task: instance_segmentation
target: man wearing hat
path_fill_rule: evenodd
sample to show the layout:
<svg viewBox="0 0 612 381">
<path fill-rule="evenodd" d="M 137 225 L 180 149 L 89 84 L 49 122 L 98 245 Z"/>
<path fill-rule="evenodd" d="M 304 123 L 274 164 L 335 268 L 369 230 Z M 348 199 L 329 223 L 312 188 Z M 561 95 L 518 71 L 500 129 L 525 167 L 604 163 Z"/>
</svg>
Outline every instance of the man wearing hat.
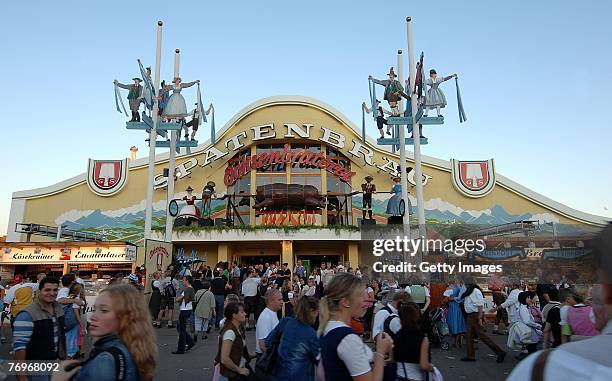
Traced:
<svg viewBox="0 0 612 381">
<path fill-rule="evenodd" d="M 188 122 L 183 125 L 184 130 L 185 134 L 184 136 L 186 141 L 187 140 L 189 139 L 189 132 L 188 128 L 192 126 L 191 141 L 195 141 L 195 135 L 199 127 L 200 115 L 198 108 L 198 103 L 196 103 L 194 109 L 192 113 L 192 119 Z"/>
<path fill-rule="evenodd" d="M 388 76 L 389 80 L 379 80 L 374 78 L 370 75 L 368 79 L 375 83 L 380 85 L 385 86 L 384 101 L 385 99 L 388 103 L 391 110 L 391 116 L 399 116 L 400 112 L 398 106 L 399 101 L 402 96 L 406 99 L 410 99 L 410 97 L 404 93 L 403 85 L 396 79 L 396 75 L 394 72 L 393 67 L 391 67 Z"/>
<path fill-rule="evenodd" d="M 383 126 L 387 124 L 387 134 L 391 136 L 390 127 L 387 122 L 387 119 L 384 118 L 384 114 L 391 115 L 391 112 L 385 109 L 381 106 L 381 102 L 377 99 L 376 99 L 374 107 L 371 109 L 368 108 L 365 102 L 363 102 L 362 106 L 366 113 L 371 113 L 375 110 L 377 110 L 377 114 L 376 119 L 377 127 L 382 138 L 384 138 Z"/>
<path fill-rule="evenodd" d="M 206 185 L 204 186 L 202 196 L 202 207 L 203 215 L 210 218 L 211 212 L 211 200 L 215 192 L 215 188 L 216 184 L 212 181 L 208 181 Z"/>
<path fill-rule="evenodd" d="M 119 87 L 125 89 L 129 90 L 128 97 L 129 104 L 132 115 L 130 122 L 139 122 L 141 121 L 139 113 L 139 106 L 141 102 L 142 96 L 143 88 L 140 84 L 142 80 L 136 77 L 132 79 L 135 82 L 131 85 L 127 85 L 120 83 L 116 80 L 114 80 L 114 84 Z"/>
<path fill-rule="evenodd" d="M 373 177 L 369 175 L 365 177 L 366 183 L 361 184 L 363 195 L 363 203 L 362 216 L 365 221 L 366 217 L 366 210 L 368 213 L 369 219 L 373 219 L 372 212 L 372 193 L 376 192 L 376 188 L 375 184 L 371 183 Z"/>
</svg>

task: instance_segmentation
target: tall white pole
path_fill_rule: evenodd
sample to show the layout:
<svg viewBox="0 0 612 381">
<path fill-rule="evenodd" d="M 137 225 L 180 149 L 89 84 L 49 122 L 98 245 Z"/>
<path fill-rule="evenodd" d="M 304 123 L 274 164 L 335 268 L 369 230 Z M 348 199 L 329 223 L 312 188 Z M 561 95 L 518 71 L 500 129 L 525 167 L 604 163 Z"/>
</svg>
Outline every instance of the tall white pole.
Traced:
<svg viewBox="0 0 612 381">
<path fill-rule="evenodd" d="M 407 28 L 408 48 L 409 60 L 410 82 L 410 88 L 412 112 L 414 147 L 415 179 L 416 185 L 416 194 L 418 218 L 419 230 L 419 237 L 426 238 L 426 231 L 424 211 L 424 202 L 422 178 L 421 152 L 420 149 L 420 129 L 416 122 L 416 114 L 418 110 L 417 99 L 417 95 L 414 91 L 416 82 L 416 67 L 413 40 L 412 26 L 411 17 L 407 17 Z"/>
<path fill-rule="evenodd" d="M 153 194 L 154 178 L 155 155 L 156 141 L 157 135 L 156 130 L 158 119 L 158 115 L 159 105 L 157 95 L 154 99 L 153 113 L 152 118 L 153 126 L 150 131 L 149 140 L 149 155 L 148 172 L 147 197 L 146 204 L 145 227 L 144 235 L 145 239 L 149 239 L 151 235 Z M 157 35 L 156 60 L 154 87 L 156 92 L 159 91 L 160 85 L 161 45 L 162 47 L 162 32 L 163 22 L 158 20 Z"/>
<path fill-rule="evenodd" d="M 402 200 L 404 200 L 405 210 L 402 227 L 404 236 L 410 238 L 410 211 L 408 207 L 408 189 L 407 170 L 406 157 L 405 134 L 405 125 L 400 125 L 398 128 L 398 132 L 400 156 L 400 172 L 401 182 Z M 397 55 L 398 79 L 401 84 L 404 78 L 403 73 L 403 61 L 402 50 L 398 50 Z M 403 98 L 400 98 L 399 106 L 400 116 L 404 116 L 405 102 Z M 410 253 L 406 252 L 404 254 L 403 261 L 408 262 L 411 260 Z"/>
<path fill-rule="evenodd" d="M 171 134 L 170 150 L 169 155 L 169 174 L 167 184 L 166 222 L 165 237 L 165 242 L 171 242 L 172 240 L 173 217 L 169 213 L 169 203 L 174 197 L 174 178 L 176 155 L 176 146 L 179 135 L 181 131 L 172 131 Z M 180 49 L 175 49 L 174 70 L 173 78 L 179 77 L 180 55 Z"/>
<path fill-rule="evenodd" d="M 410 228 L 408 204 L 408 187 L 406 158 L 405 135 L 404 125 L 398 126 L 399 131 L 398 136 L 399 134 L 400 164 L 400 172 L 402 192 L 402 200 L 404 200 L 406 208 L 406 212 L 403 217 L 404 231 L 406 235 L 410 235 Z M 403 61 L 402 50 L 398 50 L 397 56 L 398 78 L 401 84 L 403 80 Z M 405 102 L 403 98 L 400 98 L 399 106 L 400 116 L 403 116 L 405 108 L 404 104 Z"/>
</svg>

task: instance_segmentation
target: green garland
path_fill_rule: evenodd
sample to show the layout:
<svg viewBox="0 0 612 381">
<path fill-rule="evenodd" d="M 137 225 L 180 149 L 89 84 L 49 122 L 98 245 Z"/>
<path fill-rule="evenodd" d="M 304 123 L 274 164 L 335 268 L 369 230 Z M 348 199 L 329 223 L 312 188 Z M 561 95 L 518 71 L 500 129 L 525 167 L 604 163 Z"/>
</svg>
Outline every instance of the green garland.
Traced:
<svg viewBox="0 0 612 381">
<path fill-rule="evenodd" d="M 351 225 L 347 226 L 338 225 L 330 226 L 308 225 L 295 226 L 291 225 L 283 226 L 268 226 L 262 225 L 254 226 L 248 225 L 226 226 L 199 226 L 196 224 L 189 226 L 182 226 L 173 228 L 173 231 L 179 233 L 187 232 L 191 233 L 206 232 L 230 232 L 237 231 L 246 233 L 250 232 L 265 231 L 278 231 L 282 230 L 285 233 L 299 232 L 305 230 L 334 230 L 338 237 L 343 232 L 356 232 L 360 231 L 360 227 Z M 156 227 L 152 230 L 163 231 L 166 229 L 162 227 Z"/>
</svg>

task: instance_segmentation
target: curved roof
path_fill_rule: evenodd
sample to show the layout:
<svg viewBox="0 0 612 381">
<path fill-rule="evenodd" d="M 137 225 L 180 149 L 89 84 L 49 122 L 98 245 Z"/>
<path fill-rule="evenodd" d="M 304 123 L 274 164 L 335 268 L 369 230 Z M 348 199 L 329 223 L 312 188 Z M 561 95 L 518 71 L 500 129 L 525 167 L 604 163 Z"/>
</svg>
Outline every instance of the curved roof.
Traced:
<svg viewBox="0 0 612 381">
<path fill-rule="evenodd" d="M 229 120 L 217 134 L 217 140 L 222 140 L 224 136 L 229 134 L 231 129 L 245 117 L 261 108 L 276 105 L 303 105 L 316 108 L 330 115 L 351 129 L 359 137 L 361 133 L 359 128 L 341 112 L 329 104 L 311 97 L 291 95 L 282 95 L 259 99 L 244 107 Z M 496 172 L 496 185 L 500 186 L 541 206 L 567 217 L 584 223 L 602 225 L 610 221 L 604 217 L 582 212 L 562 204 L 529 189 L 501 175 Z M 12 199 L 37 198 L 60 192 L 86 182 L 86 172 L 79 175 L 46 187 L 29 190 L 13 192 Z M 427 166 L 451 172 L 451 165 L 449 161 L 422 155 L 422 163 Z M 392 152 L 386 148 L 378 146 L 374 139 L 366 137 L 369 147 L 373 150 L 399 159 L 399 155 Z M 185 158 L 197 155 L 211 146 L 209 139 L 196 148 L 191 154 L 181 156 Z M 148 158 L 144 157 L 130 162 L 130 169 L 136 168 L 148 165 Z M 156 162 L 163 162 L 168 160 L 169 156 L 168 152 L 156 154 Z M 406 155 L 409 160 L 414 160 L 413 152 L 407 150 Z"/>
</svg>

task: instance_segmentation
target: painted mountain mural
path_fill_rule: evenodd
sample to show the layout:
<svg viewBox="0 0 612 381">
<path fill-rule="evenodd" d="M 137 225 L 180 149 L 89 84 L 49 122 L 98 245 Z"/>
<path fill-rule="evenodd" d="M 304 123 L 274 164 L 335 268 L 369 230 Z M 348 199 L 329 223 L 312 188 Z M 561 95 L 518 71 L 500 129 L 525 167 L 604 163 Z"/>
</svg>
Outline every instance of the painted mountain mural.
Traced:
<svg viewBox="0 0 612 381">
<path fill-rule="evenodd" d="M 144 200 L 140 203 L 124 209 L 103 211 L 99 209 L 82 211 L 72 210 L 61 215 L 54 221 L 58 224 L 63 224 L 66 228 L 78 231 L 85 231 L 102 233 L 110 240 L 128 241 L 138 243 L 142 242 L 145 213 L 145 204 Z M 559 222 L 558 218 L 553 214 L 548 213 L 538 214 L 527 213 L 518 215 L 510 214 L 500 205 L 494 205 L 490 209 L 478 210 L 465 210 L 444 200 L 438 198 L 428 200 L 425 204 L 425 216 L 428 223 L 456 223 L 491 226 L 527 220 L 536 221 L 542 223 Z M 382 220 L 387 217 L 385 212 L 389 195 L 374 195 L 372 203 L 373 213 Z M 165 200 L 153 204 L 153 227 L 165 227 Z M 225 206 L 224 200 L 212 200 L 212 208 L 215 215 L 223 217 Z M 353 196 L 352 205 L 356 218 L 361 217 L 359 212 L 362 207 L 362 196 Z M 575 233 L 577 228 L 575 226 L 557 225 L 558 233 Z M 409 195 L 412 206 L 412 214 L 416 215 L 416 200 Z"/>
</svg>

